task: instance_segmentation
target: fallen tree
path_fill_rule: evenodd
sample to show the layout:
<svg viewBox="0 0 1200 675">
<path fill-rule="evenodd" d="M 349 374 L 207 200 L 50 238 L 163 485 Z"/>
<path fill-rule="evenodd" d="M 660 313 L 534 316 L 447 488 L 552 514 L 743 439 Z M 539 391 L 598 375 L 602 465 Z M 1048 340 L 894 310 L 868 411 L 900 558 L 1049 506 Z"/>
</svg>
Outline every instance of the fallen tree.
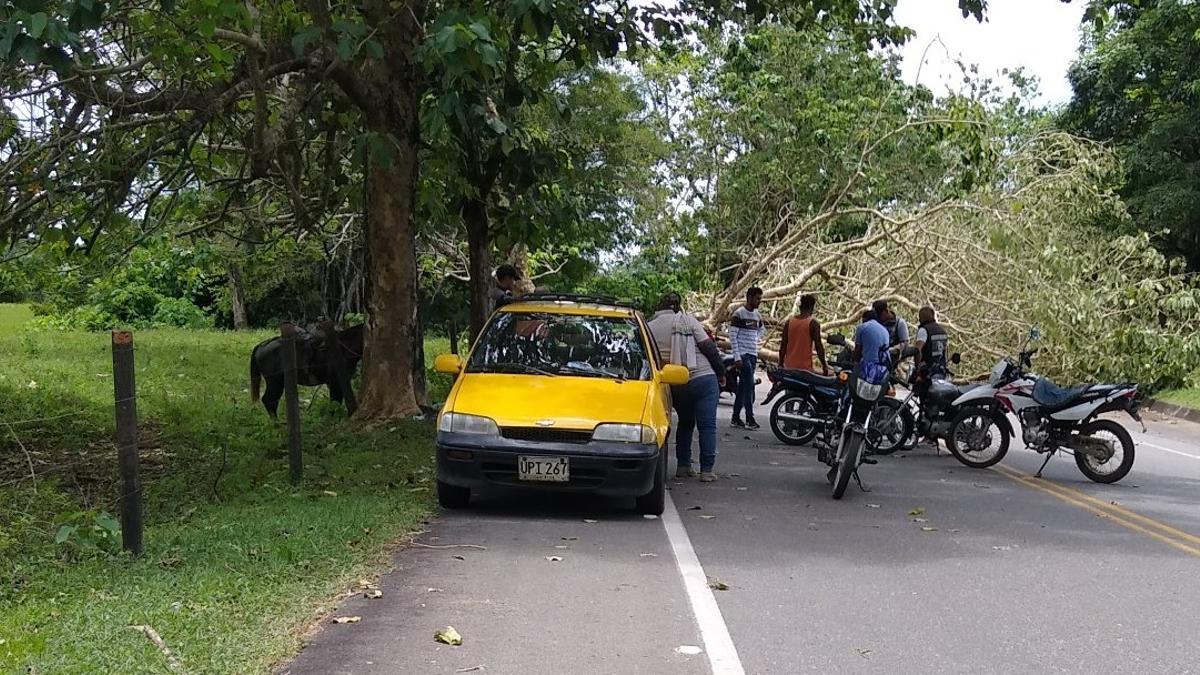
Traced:
<svg viewBox="0 0 1200 675">
<path fill-rule="evenodd" d="M 779 321 L 794 312 L 803 293 L 817 293 L 826 331 L 849 331 L 872 300 L 885 297 L 913 324 L 919 306 L 931 304 L 954 337 L 953 348 L 963 353 L 968 372 L 983 373 L 997 357 L 1016 352 L 1032 325 L 1040 328 L 1045 340 L 1036 364 L 1040 372 L 1068 379 L 1128 379 L 1159 387 L 1195 382 L 1200 376 L 1200 284 L 1185 272 L 1181 262 L 1164 259 L 1145 235 L 1121 236 L 1113 232 L 1129 219 L 1122 203 L 1112 190 L 1119 165 L 1105 147 L 1057 131 L 1034 134 L 1002 153 L 990 177 L 962 195 L 932 203 L 847 206 L 837 197 L 814 215 L 775 224 L 788 234 L 772 245 L 743 251 L 743 263 L 732 283 L 719 293 L 697 298 L 711 327 L 723 324 L 748 286 L 764 287 L 764 313 Z M 829 224 L 850 216 L 867 219 L 860 235 L 837 238 Z M 847 179 L 845 193 L 867 176 L 861 169 Z M 776 335 L 771 335 L 762 355 L 773 358 Z M 869 165 L 869 152 L 864 150 L 859 166 Z"/>
</svg>

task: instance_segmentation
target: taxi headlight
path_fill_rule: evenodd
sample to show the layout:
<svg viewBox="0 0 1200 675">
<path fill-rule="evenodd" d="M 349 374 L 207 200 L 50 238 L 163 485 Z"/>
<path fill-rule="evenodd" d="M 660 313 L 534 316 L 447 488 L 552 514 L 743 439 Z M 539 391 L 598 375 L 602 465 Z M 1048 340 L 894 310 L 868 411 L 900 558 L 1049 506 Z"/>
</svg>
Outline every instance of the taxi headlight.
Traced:
<svg viewBox="0 0 1200 675">
<path fill-rule="evenodd" d="M 497 424 L 490 418 L 475 415 L 447 412 L 440 417 L 438 431 L 445 433 L 455 433 L 485 435 L 496 436 L 500 434 Z"/>
<path fill-rule="evenodd" d="M 634 424 L 623 424 L 609 423 L 598 425 L 594 430 L 591 438 L 595 441 L 653 444 L 657 438 L 654 429 L 646 425 Z"/>
</svg>

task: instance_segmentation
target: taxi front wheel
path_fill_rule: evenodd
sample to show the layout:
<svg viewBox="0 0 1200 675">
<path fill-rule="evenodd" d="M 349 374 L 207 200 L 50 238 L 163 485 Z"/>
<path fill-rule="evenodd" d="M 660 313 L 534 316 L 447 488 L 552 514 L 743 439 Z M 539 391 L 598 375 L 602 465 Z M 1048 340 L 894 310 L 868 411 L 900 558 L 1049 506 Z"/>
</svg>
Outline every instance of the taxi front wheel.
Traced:
<svg viewBox="0 0 1200 675">
<path fill-rule="evenodd" d="M 665 489 L 667 454 L 665 450 L 660 452 L 659 461 L 656 468 L 653 485 L 650 491 L 644 495 L 637 497 L 636 502 L 636 507 L 639 513 L 646 515 L 661 515 L 665 508 Z"/>
<path fill-rule="evenodd" d="M 448 484 L 439 480 L 437 483 L 437 495 L 439 504 L 444 508 L 453 509 L 463 508 L 468 506 L 471 494 L 469 488 L 458 486 Z"/>
</svg>

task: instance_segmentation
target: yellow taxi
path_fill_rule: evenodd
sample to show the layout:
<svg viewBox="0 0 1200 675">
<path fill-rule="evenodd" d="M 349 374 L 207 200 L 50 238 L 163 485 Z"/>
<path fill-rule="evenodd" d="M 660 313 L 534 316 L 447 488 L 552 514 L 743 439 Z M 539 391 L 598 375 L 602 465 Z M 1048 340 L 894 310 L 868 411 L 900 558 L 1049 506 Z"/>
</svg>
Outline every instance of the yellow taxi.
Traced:
<svg viewBox="0 0 1200 675">
<path fill-rule="evenodd" d="M 437 494 L 442 507 L 459 508 L 469 504 L 472 489 L 490 485 L 521 486 L 635 497 L 639 512 L 658 515 L 664 510 L 670 411 L 670 386 L 687 383 L 687 368 L 662 362 L 645 321 L 637 311 L 607 298 L 556 294 L 532 294 L 497 309 L 466 359 L 444 354 L 435 360 L 435 370 L 457 376 L 439 416 L 437 438 Z"/>
</svg>

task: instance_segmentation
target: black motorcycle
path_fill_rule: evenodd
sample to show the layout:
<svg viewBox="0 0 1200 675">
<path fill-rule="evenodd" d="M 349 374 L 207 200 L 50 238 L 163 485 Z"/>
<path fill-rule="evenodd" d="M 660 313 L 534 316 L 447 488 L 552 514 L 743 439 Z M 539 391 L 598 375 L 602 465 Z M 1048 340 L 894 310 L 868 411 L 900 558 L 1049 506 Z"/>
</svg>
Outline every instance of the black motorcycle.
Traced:
<svg viewBox="0 0 1200 675">
<path fill-rule="evenodd" d="M 904 384 L 908 392 L 901 400 L 905 408 L 900 414 L 910 417 L 908 425 L 912 432 L 905 440 L 903 446 L 907 449 L 912 449 L 922 437 L 935 441 L 944 440 L 949 448 L 951 441 L 949 433 L 952 421 L 961 408 L 953 404 L 961 395 L 981 385 L 977 383 L 958 385 L 951 381 L 955 373 L 948 367 L 940 367 L 924 375 L 929 379 L 927 385 L 916 382 L 916 372 Z M 961 354 L 955 353 L 950 356 L 950 362 L 956 365 L 961 362 Z M 885 418 L 880 424 L 888 423 Z"/>
<path fill-rule="evenodd" d="M 768 378 L 772 383 L 772 388 L 763 403 L 768 404 L 779 396 L 770 413 L 770 427 L 780 441 L 789 445 L 802 445 L 810 443 L 827 428 L 829 422 L 837 417 L 846 391 L 846 375 L 853 367 L 853 359 L 844 336 L 836 334 L 827 337 L 826 342 L 841 349 L 832 364 L 835 375 L 827 376 L 805 370 L 768 369 Z M 880 405 L 894 411 L 892 415 L 880 416 L 870 435 L 868 446 L 870 453 L 885 455 L 897 451 L 911 434 L 912 416 L 906 413 L 901 402 L 886 396 Z"/>
<path fill-rule="evenodd" d="M 880 363 L 860 363 L 852 370 L 839 372 L 838 379 L 846 383 L 837 414 L 826 422 L 824 438 L 815 444 L 818 450 L 818 460 L 830 466 L 827 477 L 832 486 L 833 499 L 841 499 L 852 477 L 862 486 L 857 469 L 863 464 L 875 464 L 876 460 L 866 457 L 868 447 L 881 445 L 880 434 L 894 428 L 896 420 L 902 420 L 904 416 L 895 414 L 883 415 L 890 420 L 881 430 L 875 421 L 885 407 L 894 410 L 886 401 L 899 402 L 889 396 L 895 367 L 886 353 Z M 915 354 L 915 348 L 907 347 L 899 355 L 896 363 Z M 903 444 L 905 434 L 892 441 L 897 447 Z"/>
</svg>

